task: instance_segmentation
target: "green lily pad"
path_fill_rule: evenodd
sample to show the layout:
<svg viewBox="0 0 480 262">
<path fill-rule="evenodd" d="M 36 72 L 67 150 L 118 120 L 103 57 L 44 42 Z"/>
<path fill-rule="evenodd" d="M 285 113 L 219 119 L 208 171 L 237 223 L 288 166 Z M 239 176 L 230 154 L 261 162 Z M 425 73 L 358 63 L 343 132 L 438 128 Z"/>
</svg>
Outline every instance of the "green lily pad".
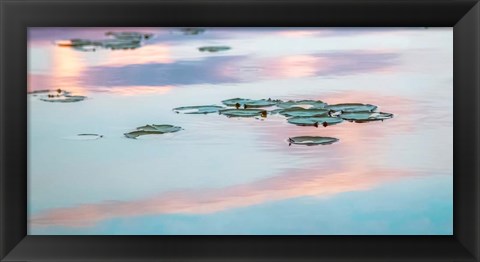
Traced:
<svg viewBox="0 0 480 262">
<path fill-rule="evenodd" d="M 197 35 L 205 32 L 205 29 L 201 28 L 193 28 L 189 27 L 191 28 L 183 28 L 179 29 L 181 33 L 182 32 L 185 35 Z"/>
<path fill-rule="evenodd" d="M 145 135 L 160 134 L 177 132 L 181 130 L 182 128 L 178 126 L 168 125 L 157 125 L 153 124 L 151 125 L 147 125 L 139 127 L 137 127 L 137 130 L 127 133 L 123 134 L 128 138 L 130 138 L 135 139 L 140 136 Z"/>
<path fill-rule="evenodd" d="M 203 106 L 192 106 L 178 107 L 173 109 L 173 111 L 175 111 L 177 113 L 181 112 L 185 114 L 201 114 L 216 113 L 216 112 L 225 107 L 213 105 L 205 105 Z"/>
<path fill-rule="evenodd" d="M 198 48 L 199 51 L 204 52 L 216 52 L 230 50 L 231 48 L 232 47 L 224 46 L 204 46 L 206 47 L 202 47 Z"/>
<path fill-rule="evenodd" d="M 145 39 L 149 39 L 154 36 L 153 35 L 153 34 L 148 33 L 130 32 L 108 32 L 104 35 L 115 37 L 113 38 L 119 39 L 123 39 L 130 40 L 134 39 L 138 40 Z"/>
<path fill-rule="evenodd" d="M 324 108 L 327 104 L 322 101 L 318 100 L 301 100 L 297 101 L 289 100 L 289 101 L 282 102 L 284 101 L 278 103 L 277 105 L 278 107 L 287 109 L 288 108 L 302 106 L 310 106 L 310 108 Z"/>
<path fill-rule="evenodd" d="M 248 108 L 252 108 L 267 107 L 271 106 L 276 105 L 276 102 L 272 100 L 268 100 L 264 99 L 256 100 L 240 98 L 232 98 L 234 99 L 223 100 L 222 103 L 228 106 L 239 107 L 245 108 L 245 106 Z"/>
<path fill-rule="evenodd" d="M 288 123 L 289 123 L 301 126 L 315 126 L 317 127 L 322 125 L 326 127 L 326 126 L 333 125 L 343 122 L 343 118 L 329 117 L 294 117 L 287 119 Z"/>
<path fill-rule="evenodd" d="M 43 92 L 38 94 L 42 94 L 40 98 L 38 98 L 42 101 L 49 102 L 58 102 L 62 103 L 77 102 L 85 100 L 87 98 L 86 96 L 72 95 L 71 96 L 70 92 L 63 90 L 60 89 L 56 90 L 49 90 L 47 93 Z"/>
<path fill-rule="evenodd" d="M 141 46 L 141 41 L 137 39 L 105 39 L 107 40 L 102 40 L 94 42 L 93 44 L 108 49 L 116 50 L 121 49 L 135 49 Z"/>
<path fill-rule="evenodd" d="M 326 108 L 335 111 L 341 111 L 347 113 L 374 111 L 377 107 L 377 106 L 369 104 L 353 103 L 344 103 L 346 104 L 327 105 Z"/>
<path fill-rule="evenodd" d="M 316 108 L 309 109 L 305 109 L 301 107 L 293 107 L 285 109 L 284 109 L 279 112 L 279 114 L 289 117 L 312 117 L 327 116 L 328 114 L 328 110 L 324 109 Z"/>
<path fill-rule="evenodd" d="M 225 115 L 228 117 L 253 117 L 257 116 L 266 117 L 267 113 L 267 111 L 266 110 L 258 109 L 224 109 L 226 110 L 221 110 L 220 109 L 219 114 Z"/>
<path fill-rule="evenodd" d="M 296 137 L 292 137 L 288 139 L 288 140 L 290 144 L 305 145 L 309 146 L 318 145 L 326 145 L 334 143 L 338 141 L 339 141 L 339 139 L 331 137 L 311 136 L 298 136 Z"/>
<path fill-rule="evenodd" d="M 357 112 L 353 113 L 343 113 L 339 116 L 345 120 L 352 121 L 358 123 L 368 122 L 373 121 L 384 121 L 382 120 L 393 118 L 393 114 L 389 113 L 377 112 Z"/>
</svg>

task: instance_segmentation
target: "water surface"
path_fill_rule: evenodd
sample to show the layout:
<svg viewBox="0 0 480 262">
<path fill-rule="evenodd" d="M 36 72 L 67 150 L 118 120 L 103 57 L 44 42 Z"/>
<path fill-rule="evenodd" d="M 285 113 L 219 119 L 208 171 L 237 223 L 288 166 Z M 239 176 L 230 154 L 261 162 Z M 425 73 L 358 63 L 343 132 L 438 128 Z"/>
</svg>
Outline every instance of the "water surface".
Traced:
<svg viewBox="0 0 480 262">
<path fill-rule="evenodd" d="M 34 28 L 29 31 L 29 57 L 28 90 L 61 89 L 87 96 L 86 100 L 74 103 L 47 103 L 29 94 L 29 167 L 29 234 L 255 234 L 347 235 L 352 234 L 452 235 L 453 83 L 452 56 L 453 35 L 451 28 L 210 28 L 200 35 L 183 35 L 174 28 Z M 170 109 L 181 106 L 212 104 L 234 97 L 283 99 L 320 99 L 330 104 L 352 102 L 378 104 L 379 111 L 392 113 L 396 116 L 388 121 L 357 124 L 348 122 L 324 128 L 302 127 L 288 124 L 283 116 L 274 115 L 262 120 L 229 118 L 217 114 L 201 115 L 176 114 Z M 83 52 L 53 44 L 56 40 L 76 38 L 103 39 L 106 31 L 135 31 L 152 33 L 156 36 L 135 50 L 102 50 Z M 123 134 L 145 124 L 171 124 L 183 127 L 182 132 L 129 140 Z M 324 146 L 289 146 L 287 138 L 301 135 L 335 136 L 340 142 Z M 209 45 L 227 45 L 233 49 L 217 53 L 199 52 L 197 48 Z M 96 133 L 104 135 L 101 139 L 89 140 L 73 139 L 80 133 Z"/>
</svg>

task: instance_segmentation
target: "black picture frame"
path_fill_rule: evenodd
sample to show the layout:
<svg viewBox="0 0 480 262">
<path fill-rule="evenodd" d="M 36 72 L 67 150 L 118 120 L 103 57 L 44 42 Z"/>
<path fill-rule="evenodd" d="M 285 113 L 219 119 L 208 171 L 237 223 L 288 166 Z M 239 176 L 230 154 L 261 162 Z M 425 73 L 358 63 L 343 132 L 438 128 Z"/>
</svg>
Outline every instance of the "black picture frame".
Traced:
<svg viewBox="0 0 480 262">
<path fill-rule="evenodd" d="M 479 158 L 480 46 L 480 2 L 473 0 L 328 0 L 324 1 L 294 0 L 221 1 L 213 0 L 167 0 L 161 1 L 131 0 L 103 1 L 83 0 L 0 0 L 1 37 L 0 110 L 0 184 L 1 188 L 0 217 L 0 261 L 185 261 L 189 260 L 222 261 L 480 261 L 479 234 Z M 27 102 L 26 98 L 27 74 L 27 28 L 36 26 L 206 26 L 329 26 L 393 27 L 402 26 L 454 27 L 454 232 L 453 236 L 31 236 L 27 235 Z"/>
</svg>

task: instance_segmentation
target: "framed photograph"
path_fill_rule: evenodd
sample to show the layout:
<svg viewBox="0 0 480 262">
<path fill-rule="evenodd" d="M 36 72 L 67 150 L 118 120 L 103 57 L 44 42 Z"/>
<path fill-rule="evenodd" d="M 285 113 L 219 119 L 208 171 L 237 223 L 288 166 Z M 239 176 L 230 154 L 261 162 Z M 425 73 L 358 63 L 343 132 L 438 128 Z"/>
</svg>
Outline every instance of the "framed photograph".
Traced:
<svg viewBox="0 0 480 262">
<path fill-rule="evenodd" d="M 479 192 L 480 4 L 476 1 L 138 1 L 19 1 L 1 0 L 1 174 L 0 261 L 172 261 L 201 260 L 244 261 L 479 261 Z"/>
</svg>

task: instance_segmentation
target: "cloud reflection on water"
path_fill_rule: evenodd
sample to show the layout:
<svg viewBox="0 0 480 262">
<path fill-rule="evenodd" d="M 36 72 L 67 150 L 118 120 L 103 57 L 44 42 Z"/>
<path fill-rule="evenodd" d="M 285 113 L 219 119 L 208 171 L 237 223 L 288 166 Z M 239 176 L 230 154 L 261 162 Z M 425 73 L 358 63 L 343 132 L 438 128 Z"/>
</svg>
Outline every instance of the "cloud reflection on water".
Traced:
<svg viewBox="0 0 480 262">
<path fill-rule="evenodd" d="M 285 56 L 269 58 L 252 58 L 246 55 L 230 56 L 213 56 L 198 60 L 186 61 L 186 60 L 169 63 L 156 63 L 136 64 L 121 66 L 99 66 L 90 68 L 84 71 L 79 78 L 82 84 L 87 86 L 102 85 L 127 86 L 187 85 L 200 84 L 213 84 L 251 82 L 267 79 L 313 76 L 338 76 L 380 71 L 395 65 L 396 54 L 390 53 L 362 52 L 333 52 L 310 55 Z M 249 67 L 255 69 L 249 71 Z"/>
<path fill-rule="evenodd" d="M 120 217 L 130 217 L 157 214 L 205 214 L 233 208 L 242 207 L 273 201 L 305 196 L 328 196 L 344 192 L 363 190 L 369 189 L 380 183 L 403 177 L 407 174 L 399 170 L 345 170 L 332 167 L 328 169 L 313 169 L 292 171 L 279 176 L 258 181 L 248 184 L 231 186 L 223 188 L 199 190 L 189 190 L 166 193 L 158 196 L 134 201 L 109 201 L 98 203 L 80 205 L 75 207 L 51 209 L 37 214 L 31 218 L 30 223 L 36 226 L 93 226 L 99 221 Z"/>
</svg>

